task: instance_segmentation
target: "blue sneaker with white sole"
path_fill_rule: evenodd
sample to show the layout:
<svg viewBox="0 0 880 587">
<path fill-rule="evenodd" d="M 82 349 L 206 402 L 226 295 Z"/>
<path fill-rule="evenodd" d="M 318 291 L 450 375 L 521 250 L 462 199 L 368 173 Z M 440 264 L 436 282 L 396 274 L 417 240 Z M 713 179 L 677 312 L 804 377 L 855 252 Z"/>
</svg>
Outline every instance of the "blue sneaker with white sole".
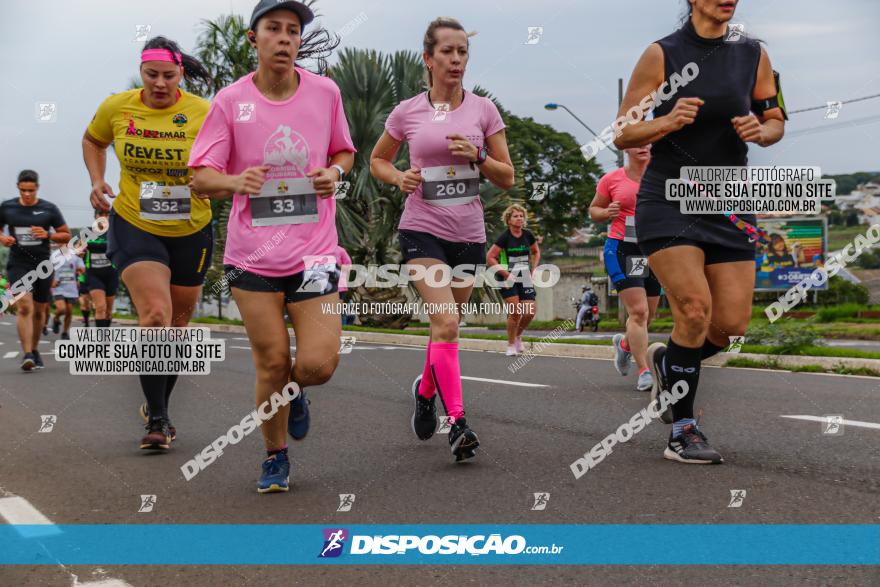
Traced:
<svg viewBox="0 0 880 587">
<path fill-rule="evenodd" d="M 289 491 L 289 480 L 290 462 L 286 453 L 280 452 L 271 457 L 267 458 L 262 464 L 262 473 L 257 485 L 257 491 L 260 493 L 285 492 Z"/>
<path fill-rule="evenodd" d="M 305 390 L 301 390 L 299 394 L 290 404 L 290 409 L 288 417 L 288 432 L 294 440 L 303 440 L 308 433 L 310 424 L 309 403 Z"/>
</svg>

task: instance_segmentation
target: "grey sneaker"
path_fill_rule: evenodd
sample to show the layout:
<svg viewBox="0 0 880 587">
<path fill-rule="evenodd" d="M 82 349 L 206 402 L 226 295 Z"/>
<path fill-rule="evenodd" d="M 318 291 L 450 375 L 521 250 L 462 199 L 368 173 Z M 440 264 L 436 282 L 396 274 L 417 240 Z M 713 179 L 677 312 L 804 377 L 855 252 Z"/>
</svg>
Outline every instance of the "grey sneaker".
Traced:
<svg viewBox="0 0 880 587">
<path fill-rule="evenodd" d="M 646 392 L 651 390 L 653 386 L 653 378 L 649 369 L 639 374 L 636 389 L 641 392 Z"/>
<path fill-rule="evenodd" d="M 632 354 L 626 351 L 621 348 L 621 343 L 624 338 L 624 334 L 616 334 L 613 338 L 613 343 L 615 354 L 614 364 L 615 368 L 621 376 L 626 376 L 629 371 Z"/>
</svg>

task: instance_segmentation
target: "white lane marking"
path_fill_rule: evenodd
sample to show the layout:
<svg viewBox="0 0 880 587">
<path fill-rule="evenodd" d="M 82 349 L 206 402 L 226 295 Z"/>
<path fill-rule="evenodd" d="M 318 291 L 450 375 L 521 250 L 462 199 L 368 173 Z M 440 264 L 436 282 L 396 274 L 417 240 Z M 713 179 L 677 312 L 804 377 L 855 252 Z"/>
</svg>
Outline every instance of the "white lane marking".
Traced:
<svg viewBox="0 0 880 587">
<path fill-rule="evenodd" d="M 14 358 L 19 354 L 18 351 L 9 351 L 4 354 L 3 358 L 5 359 L 9 359 Z"/>
<path fill-rule="evenodd" d="M 9 525 L 27 525 L 27 528 L 16 528 L 17 532 L 26 538 L 54 535 L 62 533 L 57 526 L 24 498 L 20 496 L 6 494 L 10 496 L 0 498 L 0 515 Z M 133 587 L 128 583 L 118 579 L 111 578 L 103 580 L 81 583 L 77 575 L 70 572 L 64 565 L 59 563 L 60 567 L 73 578 L 72 585 L 77 586 L 104 587 Z"/>
<path fill-rule="evenodd" d="M 8 326 L 13 325 L 9 322 L 0 322 L 0 324 L 5 325 L 3 326 Z"/>
<path fill-rule="evenodd" d="M 229 349 L 230 348 L 235 349 L 247 350 L 251 350 L 251 347 L 247 346 L 238 346 L 230 345 Z"/>
<path fill-rule="evenodd" d="M 0 498 L 0 517 L 4 518 L 8 524 L 15 525 L 35 525 L 46 526 L 45 529 L 28 528 L 25 530 L 18 530 L 21 535 L 28 537 L 41 536 L 57 534 L 61 533 L 53 523 L 23 497 L 17 496 Z"/>
<path fill-rule="evenodd" d="M 484 378 L 465 376 L 461 376 L 461 379 L 466 380 L 503 384 L 507 385 L 525 387 L 533 387 L 540 388 L 551 387 L 548 385 L 502 380 Z"/>
<path fill-rule="evenodd" d="M 845 419 L 840 422 L 846 426 L 859 427 L 873 429 L 880 429 L 880 423 L 865 422 L 863 421 L 847 420 Z M 791 419 L 818 422 L 826 422 L 828 418 L 808 415 L 782 415 L 779 417 Z"/>
</svg>

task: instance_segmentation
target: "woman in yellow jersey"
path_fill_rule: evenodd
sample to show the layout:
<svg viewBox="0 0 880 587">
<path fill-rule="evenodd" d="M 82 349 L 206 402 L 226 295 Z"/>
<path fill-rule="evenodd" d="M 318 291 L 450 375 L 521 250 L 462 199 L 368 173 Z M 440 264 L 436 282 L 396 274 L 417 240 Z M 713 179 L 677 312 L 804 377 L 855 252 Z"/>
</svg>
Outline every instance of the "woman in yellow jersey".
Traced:
<svg viewBox="0 0 880 587">
<path fill-rule="evenodd" d="M 114 198 L 110 218 L 107 253 L 130 293 L 141 327 L 186 327 L 198 300 L 205 273 L 210 263 L 213 241 L 210 202 L 190 195 L 190 172 L 187 166 L 190 149 L 209 109 L 208 101 L 178 88 L 181 80 L 210 80 L 210 75 L 196 59 L 182 53 L 175 42 L 157 36 L 146 43 L 141 56 L 140 73 L 144 87 L 111 95 L 100 105 L 83 138 L 83 155 L 92 182 L 91 203 L 98 212 L 111 210 L 106 196 Z M 176 435 L 168 417 L 167 406 L 177 375 L 139 375 L 146 401 L 140 412 L 147 421 L 147 432 L 140 444 L 141 449 L 167 449 Z M 118 196 L 105 180 L 106 149 L 112 143 L 121 166 L 120 183 Z M 98 326 L 109 326 L 109 320 L 101 320 Z"/>
</svg>

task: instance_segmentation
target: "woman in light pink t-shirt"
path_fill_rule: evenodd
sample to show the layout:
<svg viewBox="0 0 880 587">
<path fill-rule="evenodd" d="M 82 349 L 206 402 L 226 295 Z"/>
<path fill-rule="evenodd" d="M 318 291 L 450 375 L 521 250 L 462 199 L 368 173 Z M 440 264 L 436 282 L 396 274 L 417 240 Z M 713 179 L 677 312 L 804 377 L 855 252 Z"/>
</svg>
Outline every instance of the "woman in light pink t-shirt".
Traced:
<svg viewBox="0 0 880 587">
<path fill-rule="evenodd" d="M 481 175 L 502 189 L 509 189 L 514 183 L 514 171 L 507 146 L 503 122 L 493 102 L 464 90 L 462 80 L 468 60 L 468 35 L 457 20 L 439 17 L 430 24 L 425 35 L 423 56 L 428 72 L 428 90 L 400 103 L 388 117 L 383 134 L 371 154 L 371 173 L 379 180 L 396 186 L 409 195 L 399 225 L 400 245 L 404 263 L 425 268 L 428 279 L 415 277 L 414 282 L 424 302 L 436 310 L 429 313 L 431 332 L 423 372 L 413 383 L 414 413 L 412 419 L 413 430 L 420 439 L 426 440 L 432 436 L 437 426 L 434 398 L 438 391 L 447 414 L 453 422 L 449 435 L 450 447 L 457 460 L 473 457 L 479 442 L 464 417 L 458 348 L 458 328 L 461 304 L 467 303 L 473 287 L 474 266 L 485 264 L 485 227 L 479 188 Z M 395 168 L 392 162 L 404 140 L 409 144 L 410 168 L 404 172 Z"/>
<path fill-rule="evenodd" d="M 242 316 L 252 346 L 256 378 L 256 402 L 258 407 L 283 390 L 289 401 L 261 426 L 268 455 L 258 486 L 259 493 L 289 490 L 289 465 L 286 435 L 300 440 L 308 433 L 309 413 L 304 388 L 328 382 L 337 367 L 341 325 L 339 316 L 325 307 L 338 303 L 337 236 L 335 226 L 335 184 L 352 168 L 355 149 L 351 141 L 338 87 L 329 79 L 295 66 L 296 59 L 309 57 L 299 49 L 310 37 L 314 43 L 321 30 L 302 37 L 302 30 L 314 16 L 304 3 L 275 4 L 262 0 L 254 10 L 248 37 L 258 53 L 258 69 L 218 92 L 191 151 L 189 166 L 194 168 L 193 190 L 214 197 L 235 197 L 229 219 L 224 262 L 226 278 Z M 296 361 L 291 368 L 290 339 L 284 317 L 285 308 L 291 319 L 297 342 Z M 318 40 L 309 53 L 326 53 L 333 47 Z"/>
</svg>

